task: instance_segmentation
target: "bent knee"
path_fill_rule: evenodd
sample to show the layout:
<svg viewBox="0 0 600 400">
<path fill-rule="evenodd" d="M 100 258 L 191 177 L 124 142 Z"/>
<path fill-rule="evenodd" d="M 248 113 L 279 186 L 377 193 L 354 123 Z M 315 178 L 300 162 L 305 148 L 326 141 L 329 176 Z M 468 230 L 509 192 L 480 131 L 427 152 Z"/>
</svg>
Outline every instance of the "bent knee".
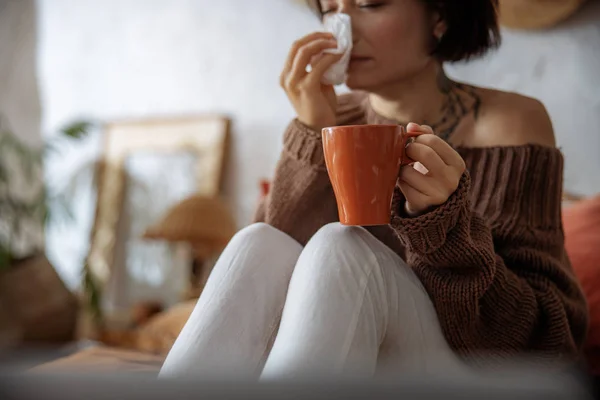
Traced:
<svg viewBox="0 0 600 400">
<path fill-rule="evenodd" d="M 288 235 L 270 225 L 263 223 L 255 223 L 240 230 L 233 236 L 221 254 L 215 266 L 216 270 L 228 271 L 233 266 L 234 270 L 254 273 L 259 270 L 273 272 L 273 270 L 281 271 L 283 276 L 293 267 L 302 251 L 302 246 Z"/>
<path fill-rule="evenodd" d="M 316 245 L 330 247 L 352 247 L 357 242 L 364 243 L 365 240 L 376 239 L 367 231 L 364 228 L 356 226 L 345 226 L 338 222 L 330 223 L 320 228 L 314 236 L 310 240 L 308 245 Z"/>
<path fill-rule="evenodd" d="M 276 229 L 272 227 L 272 226 L 262 222 L 257 222 L 259 223 L 254 223 L 245 227 L 241 229 L 235 234 L 233 238 L 245 238 L 264 237 L 268 237 L 275 234 Z"/>
<path fill-rule="evenodd" d="M 351 266 L 355 266 L 360 269 L 369 269 L 373 266 L 388 269 L 408 268 L 400 257 L 363 227 L 355 226 L 346 226 L 339 223 L 331 223 L 322 227 L 309 241 L 303 252 L 304 256 L 309 258 L 311 263 L 317 265 L 324 269 L 341 265 L 345 265 L 344 270 L 349 271 Z"/>
<path fill-rule="evenodd" d="M 248 245 L 254 244 L 270 248 L 274 248 L 274 246 L 300 246 L 293 238 L 281 231 L 268 224 L 262 222 L 258 222 L 247 226 L 238 231 L 232 238 L 229 243 L 229 245 L 233 245 L 241 243 Z"/>
<path fill-rule="evenodd" d="M 346 226 L 339 223 L 330 223 L 318 230 L 309 241 L 303 251 L 309 255 L 313 263 L 332 265 L 332 260 L 344 260 L 348 261 L 349 259 L 364 260 L 364 257 L 370 258 L 377 245 L 374 243 L 379 241 L 362 227 L 352 226 Z"/>
<path fill-rule="evenodd" d="M 262 242 L 274 240 L 278 240 L 285 234 L 268 224 L 261 222 L 257 222 L 259 223 L 254 223 L 245 227 L 240 230 L 232 237 L 231 242 L 238 241 L 257 241 Z"/>
</svg>

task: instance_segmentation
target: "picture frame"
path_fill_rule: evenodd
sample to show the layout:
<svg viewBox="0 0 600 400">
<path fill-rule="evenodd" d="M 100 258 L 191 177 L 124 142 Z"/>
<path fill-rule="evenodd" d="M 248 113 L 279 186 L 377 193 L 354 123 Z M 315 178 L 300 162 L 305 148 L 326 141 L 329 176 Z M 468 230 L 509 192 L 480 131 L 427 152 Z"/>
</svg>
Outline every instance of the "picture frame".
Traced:
<svg viewBox="0 0 600 400">
<path fill-rule="evenodd" d="M 127 185 L 126 162 L 141 151 L 167 155 L 186 152 L 195 155 L 195 167 L 193 173 L 195 184 L 195 194 L 210 196 L 217 196 L 220 192 L 230 127 L 230 119 L 222 115 L 203 115 L 191 117 L 131 120 L 109 123 L 104 126 L 104 150 L 101 157 L 97 193 L 97 201 L 87 261 L 88 271 L 101 291 L 105 289 L 111 280 L 111 276 L 117 272 L 114 267 L 115 255 L 119 245 L 118 238 Z"/>
</svg>

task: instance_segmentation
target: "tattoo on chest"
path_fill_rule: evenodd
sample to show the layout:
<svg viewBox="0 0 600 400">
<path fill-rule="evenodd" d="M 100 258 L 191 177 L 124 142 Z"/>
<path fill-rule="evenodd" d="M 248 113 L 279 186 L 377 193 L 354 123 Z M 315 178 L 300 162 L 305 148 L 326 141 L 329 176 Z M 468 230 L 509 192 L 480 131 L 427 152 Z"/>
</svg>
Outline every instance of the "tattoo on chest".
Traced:
<svg viewBox="0 0 600 400">
<path fill-rule="evenodd" d="M 437 122 L 426 124 L 430 125 L 439 137 L 446 141 L 450 138 L 459 124 L 466 115 L 473 113 L 474 118 L 477 119 L 481 103 L 481 99 L 476 90 L 471 86 L 455 82 L 449 79 L 442 70 L 438 78 L 438 86 L 441 92 L 445 95 L 446 99 L 440 111 L 441 116 Z"/>
</svg>

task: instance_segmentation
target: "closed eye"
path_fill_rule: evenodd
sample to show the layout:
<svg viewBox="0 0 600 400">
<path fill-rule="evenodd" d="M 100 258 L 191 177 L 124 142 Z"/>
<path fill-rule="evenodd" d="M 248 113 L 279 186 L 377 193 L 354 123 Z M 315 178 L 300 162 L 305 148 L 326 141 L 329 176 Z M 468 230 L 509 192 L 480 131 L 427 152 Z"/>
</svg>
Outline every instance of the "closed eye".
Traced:
<svg viewBox="0 0 600 400">
<path fill-rule="evenodd" d="M 372 10 L 380 8 L 386 4 L 382 2 L 373 2 L 371 3 L 360 4 L 359 3 L 358 8 L 363 9 Z M 331 8 L 327 9 L 323 8 L 321 12 L 323 16 L 329 14 L 336 12 L 336 8 Z"/>
<path fill-rule="evenodd" d="M 365 4 L 361 4 L 360 3 L 359 8 L 364 9 L 376 9 L 381 7 L 385 5 L 385 3 L 367 3 Z"/>
</svg>

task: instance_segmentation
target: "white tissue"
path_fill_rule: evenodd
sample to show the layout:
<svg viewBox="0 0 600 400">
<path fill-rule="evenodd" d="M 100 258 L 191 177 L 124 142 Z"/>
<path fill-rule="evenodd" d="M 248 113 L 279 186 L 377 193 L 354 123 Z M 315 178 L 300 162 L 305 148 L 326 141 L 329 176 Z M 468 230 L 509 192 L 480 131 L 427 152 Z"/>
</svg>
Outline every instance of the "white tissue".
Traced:
<svg viewBox="0 0 600 400">
<path fill-rule="evenodd" d="M 322 79 L 322 84 L 337 85 L 344 83 L 347 77 L 347 71 L 351 55 L 353 39 L 352 36 L 351 19 L 349 15 L 340 13 L 325 16 L 324 24 L 325 30 L 333 34 L 337 41 L 337 48 L 325 50 L 324 53 L 343 54 L 341 58 L 326 71 Z"/>
</svg>

